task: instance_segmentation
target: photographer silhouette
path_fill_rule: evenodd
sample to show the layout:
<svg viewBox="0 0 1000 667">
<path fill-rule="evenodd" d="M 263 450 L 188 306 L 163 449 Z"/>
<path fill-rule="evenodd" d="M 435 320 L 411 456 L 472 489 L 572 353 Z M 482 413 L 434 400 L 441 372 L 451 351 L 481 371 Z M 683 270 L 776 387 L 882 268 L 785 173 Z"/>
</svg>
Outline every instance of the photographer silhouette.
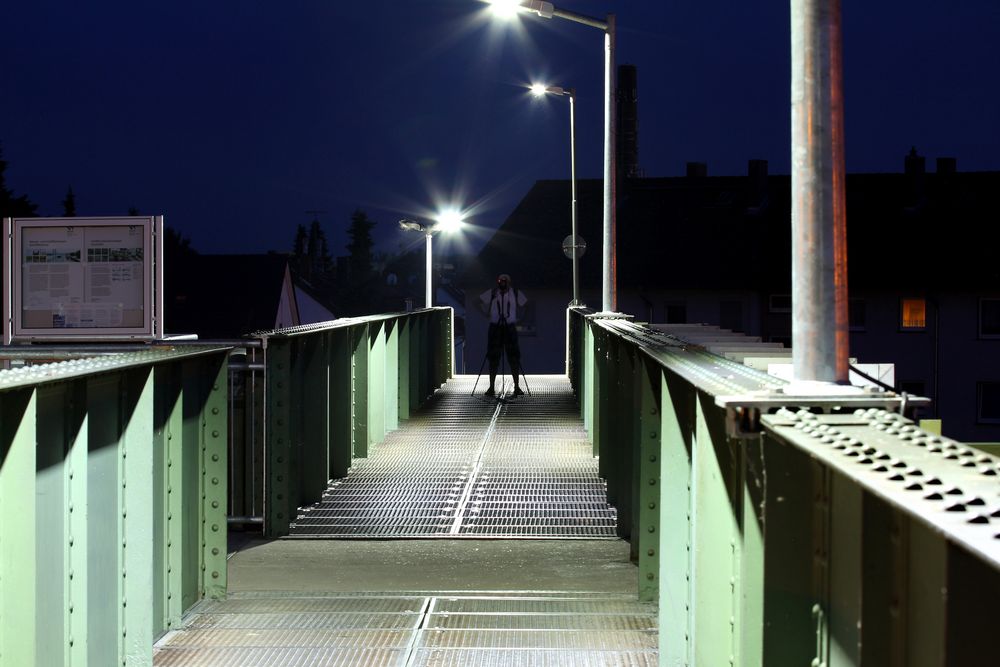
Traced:
<svg viewBox="0 0 1000 667">
<path fill-rule="evenodd" d="M 480 299 L 490 319 L 487 344 L 487 357 L 489 364 L 490 384 L 484 395 L 495 396 L 494 385 L 502 354 L 506 355 L 513 378 L 514 386 L 513 396 L 520 396 L 524 394 L 520 387 L 519 379 L 521 371 L 520 354 L 516 324 L 518 306 L 524 306 L 527 300 L 523 293 L 513 288 L 510 276 L 506 274 L 500 274 L 497 278 L 495 287 L 481 294 Z"/>
</svg>

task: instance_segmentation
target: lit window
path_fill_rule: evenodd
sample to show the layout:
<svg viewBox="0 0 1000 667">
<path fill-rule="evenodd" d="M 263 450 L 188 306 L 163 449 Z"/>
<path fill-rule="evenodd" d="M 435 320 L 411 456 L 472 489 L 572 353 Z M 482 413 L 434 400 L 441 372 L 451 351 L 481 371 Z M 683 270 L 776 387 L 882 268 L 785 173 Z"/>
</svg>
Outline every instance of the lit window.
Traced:
<svg viewBox="0 0 1000 667">
<path fill-rule="evenodd" d="M 905 298 L 901 300 L 901 328 L 907 330 L 924 329 L 926 326 L 926 301 L 922 298 Z"/>
<path fill-rule="evenodd" d="M 979 336 L 985 338 L 1000 338 L 1000 298 L 982 298 L 979 303 Z"/>
</svg>

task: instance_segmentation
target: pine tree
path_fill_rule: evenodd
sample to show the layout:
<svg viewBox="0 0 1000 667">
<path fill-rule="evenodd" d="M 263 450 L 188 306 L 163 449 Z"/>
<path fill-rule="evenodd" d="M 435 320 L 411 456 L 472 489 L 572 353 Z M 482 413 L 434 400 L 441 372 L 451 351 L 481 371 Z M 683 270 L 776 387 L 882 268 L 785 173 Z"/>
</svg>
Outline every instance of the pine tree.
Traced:
<svg viewBox="0 0 1000 667">
<path fill-rule="evenodd" d="M 62 203 L 64 211 L 64 217 L 75 217 L 76 213 L 75 196 L 71 187 L 69 185 L 67 193 Z"/>
<path fill-rule="evenodd" d="M 0 218 L 5 217 L 33 217 L 37 215 L 37 205 L 33 203 L 24 195 L 15 197 L 12 191 L 6 187 L 4 174 L 8 163 L 2 158 L 2 148 L 0 148 Z"/>
<path fill-rule="evenodd" d="M 351 223 L 347 233 L 350 240 L 348 244 L 350 277 L 351 282 L 357 287 L 363 286 L 371 280 L 373 271 L 372 267 L 373 257 L 372 253 L 373 245 L 371 232 L 376 223 L 368 218 L 367 214 L 360 209 L 356 209 L 351 217 Z"/>
</svg>

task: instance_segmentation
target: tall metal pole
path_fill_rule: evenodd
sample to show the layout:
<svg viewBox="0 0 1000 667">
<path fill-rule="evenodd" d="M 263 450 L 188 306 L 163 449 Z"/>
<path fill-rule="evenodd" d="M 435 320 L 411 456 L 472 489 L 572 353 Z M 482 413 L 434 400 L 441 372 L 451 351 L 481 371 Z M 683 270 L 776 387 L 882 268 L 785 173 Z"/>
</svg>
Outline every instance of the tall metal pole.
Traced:
<svg viewBox="0 0 1000 667">
<path fill-rule="evenodd" d="M 571 305 L 581 305 L 579 294 L 578 254 L 577 241 L 577 196 L 575 146 L 575 89 L 571 88 L 569 94 L 570 129 L 571 165 L 571 195 L 572 199 L 571 218 L 571 229 L 573 249 L 572 262 L 573 299 Z"/>
<path fill-rule="evenodd" d="M 791 0 L 792 88 L 792 290 L 793 312 L 792 335 L 794 382 L 848 383 L 848 335 L 847 270 L 841 20 L 840 0 Z"/>
<path fill-rule="evenodd" d="M 426 265 L 425 296 L 425 308 L 432 308 L 432 232 L 429 228 L 425 233 L 426 239 L 426 256 L 425 261 Z"/>
<path fill-rule="evenodd" d="M 602 308 L 602 312 L 615 312 L 617 308 L 616 222 L 615 105 L 614 62 L 615 34 L 615 14 L 607 14 L 605 33 L 605 127 L 603 241 Z"/>
</svg>

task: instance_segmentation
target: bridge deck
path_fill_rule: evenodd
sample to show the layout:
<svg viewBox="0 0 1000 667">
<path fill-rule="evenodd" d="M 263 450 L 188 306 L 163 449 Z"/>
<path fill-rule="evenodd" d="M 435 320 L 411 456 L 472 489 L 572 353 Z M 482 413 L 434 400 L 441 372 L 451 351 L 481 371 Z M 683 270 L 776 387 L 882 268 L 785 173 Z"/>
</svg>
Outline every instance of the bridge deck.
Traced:
<svg viewBox="0 0 1000 667">
<path fill-rule="evenodd" d="M 483 380 L 473 397 L 474 376 L 461 376 L 448 382 L 427 406 L 381 443 L 369 458 L 356 460 L 347 478 L 333 481 L 320 503 L 303 509 L 292 526 L 292 537 L 349 538 L 616 538 L 616 512 L 606 501 L 606 484 L 598 476 L 598 469 L 567 379 L 561 376 L 529 376 L 526 382 L 532 394 L 501 402 L 482 398 Z"/>
<path fill-rule="evenodd" d="M 190 613 L 183 628 L 164 636 L 156 647 L 155 665 L 162 667 L 243 666 L 436 665 L 654 666 L 657 662 L 656 606 L 637 602 L 634 593 L 613 592 L 623 579 L 634 586 L 635 568 L 615 542 L 616 514 L 609 504 L 566 378 L 529 375 L 532 395 L 501 403 L 471 395 L 474 377 L 455 378 L 439 391 L 430 405 L 389 435 L 368 459 L 356 461 L 347 478 L 333 482 L 320 503 L 300 511 L 292 537 L 332 538 L 336 541 L 281 541 L 252 546 L 232 559 L 230 571 L 242 556 L 253 572 L 230 580 L 251 582 L 259 590 L 231 590 L 227 601 L 201 601 Z M 421 568 L 451 571 L 440 590 L 425 590 L 429 580 Z M 442 541 L 365 542 L 364 538 L 467 538 L 450 544 Z M 581 554 L 595 554 L 575 580 L 564 577 Z M 287 590 L 266 590 L 269 572 L 277 572 Z M 500 538 L 501 554 L 468 538 Z M 429 565 L 422 544 L 448 548 L 431 550 L 442 564 Z M 362 562 L 377 574 L 361 576 L 356 569 Z M 573 557 L 566 554 L 563 539 L 573 539 Z M 505 590 L 483 591 L 475 586 L 496 586 L 501 581 Z M 597 554 L 617 551 L 622 554 L 609 560 Z M 381 592 L 369 592 L 375 580 Z"/>
</svg>

